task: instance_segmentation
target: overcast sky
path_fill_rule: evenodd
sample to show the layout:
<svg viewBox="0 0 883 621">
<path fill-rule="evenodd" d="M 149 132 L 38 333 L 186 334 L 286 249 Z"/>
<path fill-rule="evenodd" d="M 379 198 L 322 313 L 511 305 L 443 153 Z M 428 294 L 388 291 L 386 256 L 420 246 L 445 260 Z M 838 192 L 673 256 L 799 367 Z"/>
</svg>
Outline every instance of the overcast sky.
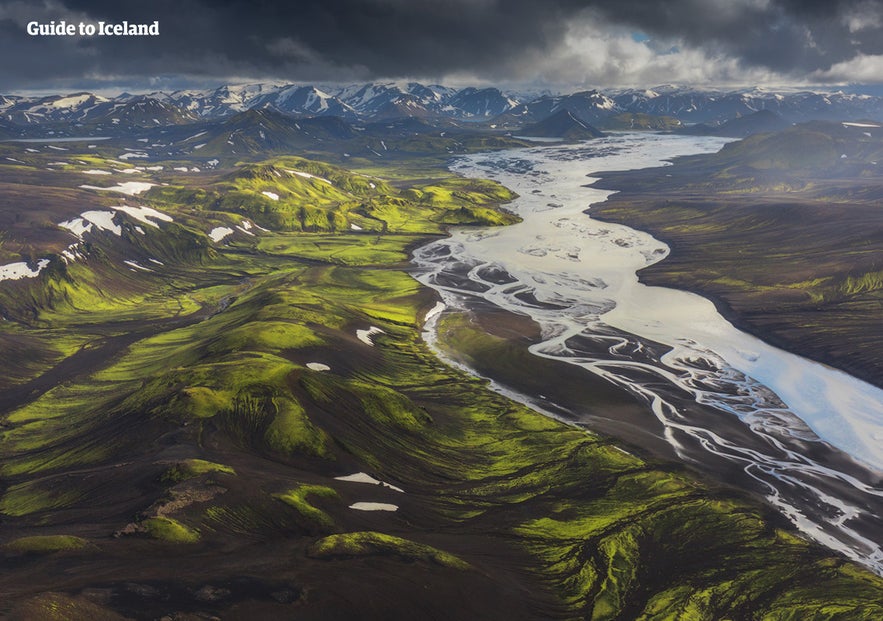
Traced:
<svg viewBox="0 0 883 621">
<path fill-rule="evenodd" d="M 0 0 L 0 92 L 113 88 L 137 90 L 214 85 L 228 81 L 265 80 L 326 83 L 408 78 L 458 85 L 468 84 L 529 85 L 565 90 L 583 87 L 648 86 L 669 83 L 698 85 L 883 84 L 883 0 L 286 0 L 137 0 Z M 30 21 L 160 23 L 160 37 L 30 37 L 25 30 Z"/>
</svg>

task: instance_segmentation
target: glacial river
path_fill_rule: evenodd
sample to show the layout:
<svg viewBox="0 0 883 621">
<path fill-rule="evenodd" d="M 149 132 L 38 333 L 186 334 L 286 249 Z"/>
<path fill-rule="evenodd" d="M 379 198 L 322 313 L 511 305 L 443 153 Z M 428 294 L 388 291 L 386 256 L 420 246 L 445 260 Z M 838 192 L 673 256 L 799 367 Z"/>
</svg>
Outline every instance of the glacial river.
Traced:
<svg viewBox="0 0 883 621">
<path fill-rule="evenodd" d="M 837 370 L 778 349 L 738 330 L 718 314 L 712 302 L 692 293 L 640 284 L 635 271 L 665 258 L 669 247 L 649 235 L 625 226 L 594 221 L 584 210 L 606 199 L 611 192 L 590 187 L 589 173 L 659 166 L 673 156 L 716 151 L 727 141 L 718 138 L 622 134 L 575 145 L 553 145 L 460 157 L 451 167 L 460 175 L 495 179 L 521 195 L 510 207 L 524 222 L 508 227 L 455 229 L 450 237 L 415 250 L 416 278 L 439 292 L 448 310 L 467 311 L 478 300 L 531 318 L 541 327 L 542 341 L 530 347 L 533 354 L 579 366 L 631 392 L 662 426 L 664 438 L 678 455 L 700 467 L 704 460 L 725 460 L 805 534 L 883 574 L 883 391 Z M 536 395 L 520 395 L 525 402 L 536 404 Z M 431 335 L 437 314 L 426 323 Z"/>
</svg>

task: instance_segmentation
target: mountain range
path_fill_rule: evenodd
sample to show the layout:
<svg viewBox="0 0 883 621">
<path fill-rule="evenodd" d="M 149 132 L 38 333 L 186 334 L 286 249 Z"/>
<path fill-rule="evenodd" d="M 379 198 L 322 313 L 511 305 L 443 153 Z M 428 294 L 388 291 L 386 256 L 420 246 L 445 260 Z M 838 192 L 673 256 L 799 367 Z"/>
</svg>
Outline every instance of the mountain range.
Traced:
<svg viewBox="0 0 883 621">
<path fill-rule="evenodd" d="M 454 88 L 410 82 L 354 84 L 346 87 L 265 83 L 221 86 L 215 89 L 163 91 L 134 95 L 127 92 L 112 98 L 86 92 L 38 97 L 10 95 L 0 96 L 0 120 L 21 128 L 50 123 L 110 124 L 131 127 L 151 127 L 225 118 L 250 109 L 270 107 L 294 116 L 336 116 L 348 121 L 372 122 L 404 117 L 422 118 L 434 124 L 445 121 L 480 123 L 494 129 L 513 129 L 541 121 L 564 109 L 583 122 L 603 126 L 611 119 L 628 113 L 673 119 L 685 125 L 704 123 L 712 126 L 760 111 L 775 113 L 789 123 L 815 119 L 857 120 L 883 117 L 883 97 L 851 93 L 779 92 L 759 88 L 732 91 L 706 90 L 668 86 L 646 89 L 588 90 L 565 94 L 540 96 L 501 91 L 497 88 Z"/>
</svg>

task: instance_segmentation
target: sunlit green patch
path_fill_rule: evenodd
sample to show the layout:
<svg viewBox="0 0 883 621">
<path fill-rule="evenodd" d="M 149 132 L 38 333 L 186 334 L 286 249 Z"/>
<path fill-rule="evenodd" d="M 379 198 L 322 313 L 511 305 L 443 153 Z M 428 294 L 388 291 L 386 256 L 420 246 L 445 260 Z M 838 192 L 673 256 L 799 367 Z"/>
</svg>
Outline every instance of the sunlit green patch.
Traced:
<svg viewBox="0 0 883 621">
<path fill-rule="evenodd" d="M 322 527 L 328 528 L 334 526 L 334 521 L 328 514 L 312 505 L 308 500 L 308 496 L 331 499 L 335 499 L 339 497 L 335 490 L 327 486 L 303 484 L 284 493 L 274 494 L 274 497 L 292 507 L 305 518 Z"/>
<path fill-rule="evenodd" d="M 177 186 L 156 186 L 144 195 L 158 204 L 173 206 L 183 205 L 199 211 L 246 216 L 261 226 L 272 230 L 308 232 L 375 231 L 386 233 L 440 233 L 444 224 L 480 224 L 493 225 L 511 223 L 516 218 L 497 210 L 496 206 L 512 199 L 513 195 L 501 185 L 492 181 L 470 180 L 446 176 L 433 185 L 402 191 L 375 177 L 370 178 L 335 166 L 298 158 L 285 157 L 252 164 L 244 164 L 228 175 L 205 188 L 188 188 Z M 337 256 L 337 261 L 346 262 L 348 258 Z"/>
<path fill-rule="evenodd" d="M 95 621 L 126 621 L 127 617 L 122 616 L 103 606 L 98 605 L 81 596 L 75 597 L 61 593 L 50 592 L 40 594 L 31 598 L 14 608 L 9 618 L 15 619 L 49 621 L 80 621 L 84 619 Z"/>
<path fill-rule="evenodd" d="M 86 547 L 89 543 L 86 539 L 69 535 L 45 535 L 41 536 L 35 536 L 23 537 L 12 540 L 3 547 L 14 552 L 36 553 L 43 554 L 69 550 L 74 550 Z"/>
<path fill-rule="evenodd" d="M 285 235 L 274 234 L 261 237 L 257 244 L 258 250 L 271 254 L 352 266 L 402 263 L 408 259 L 407 246 L 417 240 L 412 236 L 402 236 L 359 234 L 336 235 L 318 234 Z"/>
<path fill-rule="evenodd" d="M 232 351 L 239 351 L 252 349 L 266 350 L 294 349 L 320 345 L 324 342 L 308 327 L 294 323 L 277 321 L 263 321 L 261 322 L 251 322 L 245 325 L 226 332 L 222 337 L 222 346 Z"/>
<path fill-rule="evenodd" d="M 287 398 L 281 398 L 274 401 L 276 412 L 266 432 L 265 439 L 270 448 L 283 454 L 304 453 L 321 457 L 328 457 L 329 436 L 322 430 L 312 423 L 301 405 L 293 399 Z"/>
<path fill-rule="evenodd" d="M 309 554 L 314 557 L 326 559 L 371 556 L 394 556 L 410 561 L 420 560 L 459 570 L 470 570 L 470 564 L 454 555 L 430 546 L 394 536 L 372 531 L 364 531 L 326 536 L 318 541 L 309 549 Z"/>
<path fill-rule="evenodd" d="M 193 478 L 208 474 L 216 473 L 230 475 L 236 475 L 235 471 L 232 467 L 210 461 L 199 459 L 189 459 L 177 463 L 169 468 L 162 476 L 163 481 L 172 483 L 176 483 Z"/>
<path fill-rule="evenodd" d="M 0 514 L 12 517 L 19 517 L 35 513 L 60 509 L 67 507 L 76 502 L 80 495 L 77 491 L 69 488 L 56 488 L 48 489 L 38 482 L 24 482 L 10 486 L 0 499 Z"/>
<path fill-rule="evenodd" d="M 172 543 L 177 543 L 184 544 L 195 543 L 199 541 L 200 535 L 198 531 L 172 518 L 159 517 L 145 519 L 141 524 L 146 530 L 147 534 L 152 538 Z"/>
</svg>

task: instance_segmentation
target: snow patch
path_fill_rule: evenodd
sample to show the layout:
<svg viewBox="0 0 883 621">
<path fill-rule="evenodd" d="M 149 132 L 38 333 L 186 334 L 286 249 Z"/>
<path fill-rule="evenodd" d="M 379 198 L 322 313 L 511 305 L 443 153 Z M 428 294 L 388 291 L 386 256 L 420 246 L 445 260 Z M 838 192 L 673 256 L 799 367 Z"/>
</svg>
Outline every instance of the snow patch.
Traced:
<svg viewBox="0 0 883 621">
<path fill-rule="evenodd" d="M 113 173 L 108 171 L 96 169 L 91 169 L 93 170 L 89 170 L 83 171 L 83 174 L 94 175 L 112 175 Z"/>
<path fill-rule="evenodd" d="M 115 210 L 123 212 L 135 219 L 148 225 L 158 228 L 158 224 L 150 218 L 166 222 L 173 222 L 173 217 L 148 207 L 134 207 L 133 206 L 120 206 L 110 207 Z"/>
<path fill-rule="evenodd" d="M 137 270 L 149 272 L 153 272 L 154 270 L 148 268 L 141 265 L 135 261 L 129 260 L 124 260 L 124 263 Z"/>
<path fill-rule="evenodd" d="M 31 269 L 26 262 L 18 262 L 0 266 L 0 281 L 7 280 L 18 280 L 24 278 L 29 278 L 36 277 L 49 263 L 49 259 L 42 259 L 38 261 L 36 269 Z"/>
<path fill-rule="evenodd" d="M 372 477 L 364 472 L 360 472 L 350 475 L 335 477 L 335 480 L 342 481 L 377 485 L 388 488 L 399 493 L 404 493 L 403 489 L 381 481 Z"/>
<path fill-rule="evenodd" d="M 83 189 L 87 189 L 99 191 L 106 191 L 117 192 L 132 196 L 136 195 L 150 188 L 157 184 L 145 182 L 131 181 L 108 187 L 101 187 L 89 185 L 80 185 L 79 187 Z"/>
<path fill-rule="evenodd" d="M 322 363 L 316 362 L 309 362 L 306 366 L 310 369 L 314 371 L 322 372 L 330 370 L 330 366 Z"/>
<path fill-rule="evenodd" d="M 101 230 L 109 231 L 118 236 L 122 236 L 122 231 L 121 227 L 113 222 L 115 212 L 109 211 L 92 210 L 81 213 L 81 218 L 91 223 Z"/>
<path fill-rule="evenodd" d="M 226 237 L 234 233 L 233 229 L 226 227 L 217 227 L 208 233 L 208 236 L 216 243 L 220 241 Z"/>
<path fill-rule="evenodd" d="M 331 181 L 325 178 L 314 175 L 301 171 L 293 170 L 289 169 L 285 169 L 288 173 L 296 175 L 304 178 L 315 179 L 322 181 L 329 184 L 329 185 L 333 185 Z"/>
<path fill-rule="evenodd" d="M 66 229 L 72 232 L 78 238 L 82 239 L 83 234 L 91 231 L 93 225 L 87 222 L 81 217 L 67 221 L 60 222 L 58 226 Z"/>
<path fill-rule="evenodd" d="M 394 512 L 398 510 L 398 506 L 393 504 L 373 502 L 357 502 L 349 506 L 350 509 L 365 511 L 385 511 Z"/>
<path fill-rule="evenodd" d="M 368 345 L 372 346 L 374 345 L 373 341 L 371 337 L 377 334 L 386 334 L 383 330 L 372 325 L 369 329 L 365 330 L 356 330 L 356 335 L 359 340 Z"/>
<path fill-rule="evenodd" d="M 262 194 L 275 201 L 279 201 L 279 195 L 273 192 L 269 191 L 263 191 Z"/>
<path fill-rule="evenodd" d="M 77 260 L 77 259 L 82 257 L 78 250 L 79 243 L 75 243 L 68 246 L 66 250 L 62 251 L 62 258 L 65 263 L 69 263 Z"/>
</svg>

